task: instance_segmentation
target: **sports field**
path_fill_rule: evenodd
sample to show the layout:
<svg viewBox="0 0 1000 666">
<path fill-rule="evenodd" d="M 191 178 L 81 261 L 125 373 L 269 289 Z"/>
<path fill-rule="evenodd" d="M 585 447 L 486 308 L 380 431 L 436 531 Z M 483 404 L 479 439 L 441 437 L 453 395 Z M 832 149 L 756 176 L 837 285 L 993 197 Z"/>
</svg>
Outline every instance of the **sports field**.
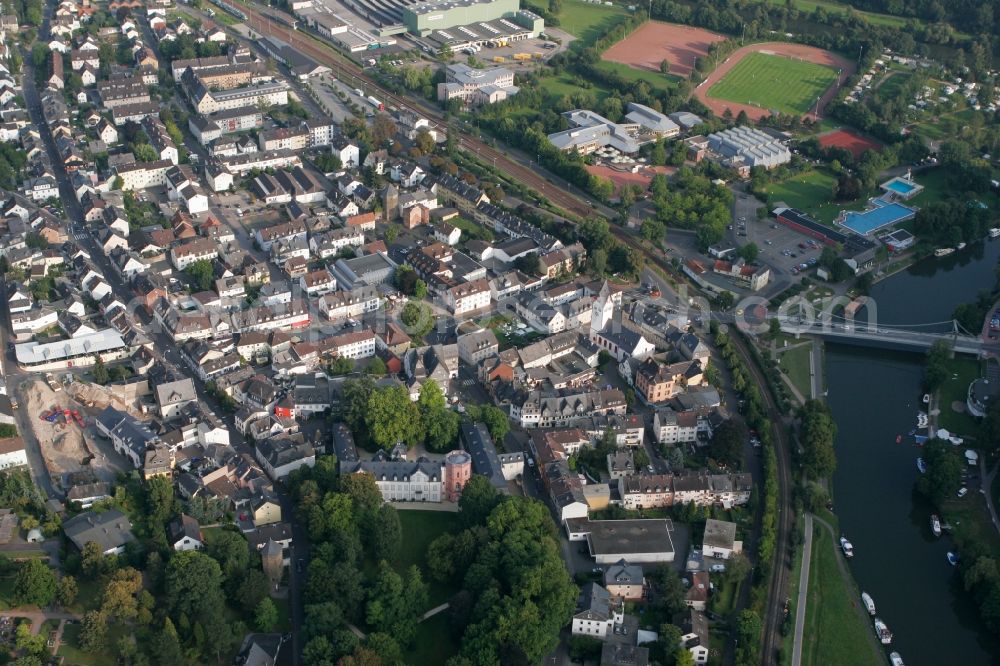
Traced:
<svg viewBox="0 0 1000 666">
<path fill-rule="evenodd" d="M 707 97 L 789 114 L 802 115 L 813 110 L 818 99 L 838 80 L 837 70 L 813 63 L 760 52 L 749 53 L 716 83 L 709 88 Z"/>
</svg>

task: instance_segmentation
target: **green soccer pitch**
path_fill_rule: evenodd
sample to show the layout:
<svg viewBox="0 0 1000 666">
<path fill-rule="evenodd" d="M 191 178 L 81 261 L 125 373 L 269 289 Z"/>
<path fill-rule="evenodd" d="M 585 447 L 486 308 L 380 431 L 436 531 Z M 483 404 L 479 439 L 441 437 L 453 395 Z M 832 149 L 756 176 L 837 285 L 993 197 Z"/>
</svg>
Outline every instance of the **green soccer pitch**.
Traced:
<svg viewBox="0 0 1000 666">
<path fill-rule="evenodd" d="M 749 53 L 708 90 L 707 96 L 715 99 L 745 104 L 789 114 L 802 115 L 812 110 L 820 96 L 837 81 L 838 73 L 831 68 L 787 57 L 758 53 Z"/>
</svg>

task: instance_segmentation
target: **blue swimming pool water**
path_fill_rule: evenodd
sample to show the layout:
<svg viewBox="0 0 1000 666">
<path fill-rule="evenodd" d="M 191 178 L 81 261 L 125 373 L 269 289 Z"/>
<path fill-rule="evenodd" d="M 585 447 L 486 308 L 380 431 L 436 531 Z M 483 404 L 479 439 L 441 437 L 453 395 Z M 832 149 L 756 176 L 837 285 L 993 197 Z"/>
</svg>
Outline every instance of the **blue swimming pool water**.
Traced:
<svg viewBox="0 0 1000 666">
<path fill-rule="evenodd" d="M 914 210 L 897 203 L 890 203 L 865 212 L 856 212 L 852 211 L 847 213 L 843 226 L 859 234 L 865 235 L 877 229 L 899 222 L 914 215 Z"/>
<path fill-rule="evenodd" d="M 893 180 L 886 184 L 887 188 L 901 194 L 908 194 L 916 187 L 913 184 L 898 180 Z"/>
</svg>

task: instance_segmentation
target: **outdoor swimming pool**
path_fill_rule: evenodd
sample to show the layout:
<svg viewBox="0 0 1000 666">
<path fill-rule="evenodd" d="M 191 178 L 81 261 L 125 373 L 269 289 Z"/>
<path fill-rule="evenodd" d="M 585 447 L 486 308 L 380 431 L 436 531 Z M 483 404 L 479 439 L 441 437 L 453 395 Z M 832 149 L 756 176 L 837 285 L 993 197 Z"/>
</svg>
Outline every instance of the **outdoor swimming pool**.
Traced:
<svg viewBox="0 0 1000 666">
<path fill-rule="evenodd" d="M 907 194 L 911 192 L 915 189 L 915 185 L 901 180 L 893 180 L 886 184 L 887 188 L 901 194 Z"/>
<path fill-rule="evenodd" d="M 861 235 L 867 235 L 876 230 L 909 219 L 915 215 L 915 210 L 898 203 L 884 203 L 877 199 L 873 201 L 876 207 L 870 210 L 862 212 L 847 211 L 841 225 Z"/>
</svg>

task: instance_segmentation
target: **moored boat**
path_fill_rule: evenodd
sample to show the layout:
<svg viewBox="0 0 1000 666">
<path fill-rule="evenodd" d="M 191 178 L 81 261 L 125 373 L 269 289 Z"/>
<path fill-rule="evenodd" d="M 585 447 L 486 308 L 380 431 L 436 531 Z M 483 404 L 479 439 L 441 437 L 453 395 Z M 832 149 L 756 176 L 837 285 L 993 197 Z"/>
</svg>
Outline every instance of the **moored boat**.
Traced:
<svg viewBox="0 0 1000 666">
<path fill-rule="evenodd" d="M 1000 237 L 1000 227 L 989 228 L 988 234 L 990 238 L 995 238 Z"/>
<path fill-rule="evenodd" d="M 949 551 L 947 554 L 947 561 L 953 566 L 957 566 L 959 559 L 958 555 L 956 553 Z"/>
<path fill-rule="evenodd" d="M 940 537 L 941 533 L 941 525 L 939 517 L 935 514 L 932 514 L 930 518 L 932 531 L 936 537 Z"/>
<path fill-rule="evenodd" d="M 918 457 L 916 461 L 917 468 L 921 474 L 926 473 L 927 467 L 925 462 L 922 457 Z"/>
<path fill-rule="evenodd" d="M 891 666 L 905 666 L 902 658 L 898 652 L 893 652 L 889 655 Z"/>
<path fill-rule="evenodd" d="M 840 539 L 840 545 L 845 556 L 845 557 L 849 558 L 853 557 L 853 546 L 849 540 L 842 536 Z"/>
<path fill-rule="evenodd" d="M 885 623 L 879 618 L 874 618 L 874 627 L 877 635 L 881 643 L 885 645 L 891 644 L 892 640 L 892 634 Z"/>
<path fill-rule="evenodd" d="M 862 592 L 861 598 L 869 614 L 873 617 L 876 613 L 876 610 L 874 602 L 871 596 L 866 592 Z"/>
<path fill-rule="evenodd" d="M 940 248 L 934 251 L 934 255 L 937 257 L 943 257 L 949 255 L 955 251 L 955 248 Z"/>
<path fill-rule="evenodd" d="M 957 249 L 957 250 L 961 250 L 965 248 L 966 247 L 966 243 L 962 242 L 958 244 Z"/>
</svg>

